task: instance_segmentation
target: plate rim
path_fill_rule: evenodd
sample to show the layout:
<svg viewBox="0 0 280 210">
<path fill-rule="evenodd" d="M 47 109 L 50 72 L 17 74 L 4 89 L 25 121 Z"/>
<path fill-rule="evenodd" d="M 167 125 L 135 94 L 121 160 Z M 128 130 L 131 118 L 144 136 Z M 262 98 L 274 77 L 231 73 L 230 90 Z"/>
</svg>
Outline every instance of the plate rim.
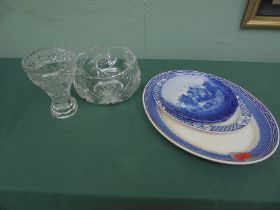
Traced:
<svg viewBox="0 0 280 210">
<path fill-rule="evenodd" d="M 147 87 L 154 78 L 159 75 L 165 73 L 169 71 L 197 71 L 195 70 L 191 70 L 187 69 L 181 70 L 177 70 L 173 69 L 175 70 L 170 70 L 154 75 L 146 84 L 143 91 L 142 97 L 142 101 L 145 112 L 149 120 L 156 129 L 162 135 L 169 141 L 178 147 L 187 152 L 188 152 L 193 155 L 199 157 L 203 159 L 209 160 L 213 162 L 231 165 L 249 165 L 261 162 L 267 159 L 273 155 L 277 149 L 279 145 L 279 138 L 280 140 L 279 132 L 279 128 L 277 122 L 275 118 L 268 108 L 257 98 L 252 94 L 251 93 L 240 86 L 232 82 L 227 80 L 227 81 L 236 85 L 243 90 L 247 92 L 248 96 L 249 95 L 260 103 L 268 112 L 275 123 L 276 129 L 277 129 L 278 137 L 277 142 L 275 146 L 271 152 L 265 156 L 259 159 L 250 161 L 232 161 L 222 160 L 206 156 L 198 153 L 181 145 L 166 135 L 154 122 L 151 118 L 151 117 L 146 107 L 145 102 L 145 95 L 147 88 Z M 213 76 L 226 80 L 226 79 L 220 77 L 215 75 L 213 75 Z M 204 73 L 207 74 L 209 73 Z"/>
<path fill-rule="evenodd" d="M 179 72 L 177 71 L 168 71 L 158 75 L 164 78 L 159 81 L 160 84 L 156 84 L 160 89 L 158 94 L 160 98 L 162 104 L 169 109 L 172 110 L 172 108 L 169 108 L 166 101 L 162 95 L 162 90 L 167 82 L 171 80 L 182 76 L 187 77 L 193 77 L 191 76 L 198 77 L 196 76 L 201 77 L 206 79 L 214 83 L 222 90 L 226 92 L 226 95 L 230 98 L 228 98 L 230 102 L 229 106 L 229 110 L 226 111 L 228 112 L 224 112 L 216 119 L 198 119 L 190 114 L 183 115 L 178 112 L 174 111 L 177 115 L 179 115 L 187 120 L 196 122 L 209 123 L 207 124 L 214 123 L 218 123 L 223 122 L 229 119 L 233 116 L 236 111 L 238 107 L 238 100 L 231 88 L 224 84 L 221 80 L 217 78 L 211 77 L 211 75 L 203 73 L 204 72 L 194 71 Z"/>
</svg>

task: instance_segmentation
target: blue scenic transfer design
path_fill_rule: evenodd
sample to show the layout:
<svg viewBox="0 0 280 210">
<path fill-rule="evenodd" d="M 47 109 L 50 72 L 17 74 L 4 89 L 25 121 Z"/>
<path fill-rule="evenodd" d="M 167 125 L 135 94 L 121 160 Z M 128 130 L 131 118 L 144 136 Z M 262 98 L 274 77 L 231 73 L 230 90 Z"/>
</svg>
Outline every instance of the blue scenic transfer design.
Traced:
<svg viewBox="0 0 280 210">
<path fill-rule="evenodd" d="M 236 97 L 234 93 L 226 86 L 220 81 L 215 79 L 210 78 L 198 72 L 187 72 L 184 74 L 179 73 L 179 75 L 175 72 L 168 72 L 167 77 L 162 84 L 160 93 L 162 104 L 175 113 L 188 120 L 197 121 L 195 122 L 212 123 L 223 122 L 230 118 L 235 112 L 238 106 L 238 102 Z"/>
<path fill-rule="evenodd" d="M 164 105 L 163 100 L 161 96 L 161 90 L 163 85 L 170 79 L 171 79 L 178 74 L 178 71 L 175 75 L 174 72 L 167 72 L 160 74 L 157 78 L 158 82 L 156 83 L 154 88 L 153 91 L 153 95 L 154 99 L 159 107 L 168 114 L 177 120 L 185 124 L 201 130 L 212 132 L 219 132 L 223 133 L 228 132 L 232 132 L 240 129 L 244 127 L 249 123 L 251 119 L 251 115 L 250 111 L 242 99 L 238 96 L 236 96 L 238 100 L 238 106 L 240 110 L 240 114 L 239 118 L 235 121 L 226 125 L 218 125 L 209 123 L 197 122 L 187 119 L 180 115 L 175 112 Z M 179 75 L 181 76 L 188 75 L 191 73 L 188 71 L 180 71 Z M 198 74 L 198 72 L 195 73 Z"/>
</svg>

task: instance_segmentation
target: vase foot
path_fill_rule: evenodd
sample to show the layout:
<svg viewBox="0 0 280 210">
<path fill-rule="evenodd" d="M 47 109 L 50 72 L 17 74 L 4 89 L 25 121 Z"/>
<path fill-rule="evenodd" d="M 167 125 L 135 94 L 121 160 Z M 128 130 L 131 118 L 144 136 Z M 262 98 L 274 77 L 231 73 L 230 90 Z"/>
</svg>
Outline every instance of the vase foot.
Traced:
<svg viewBox="0 0 280 210">
<path fill-rule="evenodd" d="M 56 118 L 61 119 L 67 118 L 72 116 L 76 113 L 78 109 L 78 105 L 76 99 L 72 97 L 71 96 L 67 104 L 63 104 L 62 108 L 58 106 L 53 106 L 55 105 L 51 104 L 51 112 L 52 116 Z"/>
</svg>

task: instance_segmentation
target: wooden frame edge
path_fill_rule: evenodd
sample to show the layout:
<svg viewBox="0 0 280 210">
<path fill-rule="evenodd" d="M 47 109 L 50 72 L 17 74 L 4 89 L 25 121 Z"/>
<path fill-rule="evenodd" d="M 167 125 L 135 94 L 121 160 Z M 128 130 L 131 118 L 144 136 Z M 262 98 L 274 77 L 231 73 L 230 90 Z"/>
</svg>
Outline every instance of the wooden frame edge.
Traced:
<svg viewBox="0 0 280 210">
<path fill-rule="evenodd" d="M 241 28 L 280 28 L 280 17 L 276 17 L 268 16 L 264 17 L 260 16 L 256 16 L 256 14 L 260 5 L 261 1 L 262 0 L 248 0 L 247 8 L 246 9 L 244 14 L 243 19 L 241 23 Z"/>
</svg>

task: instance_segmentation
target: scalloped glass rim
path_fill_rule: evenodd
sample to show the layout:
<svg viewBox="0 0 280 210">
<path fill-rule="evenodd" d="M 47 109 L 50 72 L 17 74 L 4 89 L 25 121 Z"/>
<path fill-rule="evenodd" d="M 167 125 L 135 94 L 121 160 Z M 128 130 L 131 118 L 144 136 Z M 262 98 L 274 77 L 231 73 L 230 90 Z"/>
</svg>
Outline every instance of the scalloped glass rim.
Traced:
<svg viewBox="0 0 280 210">
<path fill-rule="evenodd" d="M 77 57 L 77 68 L 80 69 L 84 69 L 80 65 L 81 60 L 85 60 L 82 58 L 85 57 L 90 54 L 92 54 L 94 57 L 95 51 L 96 51 L 100 49 L 104 50 L 105 48 L 110 49 L 114 48 L 115 49 L 119 49 L 124 51 L 124 53 L 128 53 L 131 57 L 132 59 L 129 64 L 128 62 L 127 68 L 123 69 L 123 71 L 119 72 L 119 73 L 112 76 L 104 77 L 95 77 L 91 75 L 86 72 L 84 72 L 87 78 L 92 79 L 108 79 L 116 77 L 125 73 L 126 72 L 131 70 L 133 65 L 137 62 L 136 56 L 133 53 L 129 48 L 122 46 L 96 46 L 87 50 L 80 52 Z"/>
<path fill-rule="evenodd" d="M 68 47 L 55 46 L 51 47 L 43 47 L 36 49 L 32 51 L 22 58 L 21 63 L 25 72 L 34 70 L 34 67 L 29 66 L 36 63 L 37 62 L 33 60 L 37 55 L 38 57 L 38 53 L 43 53 L 47 51 L 60 51 L 64 53 L 69 56 L 69 61 L 72 60 L 74 64 L 76 62 L 77 58 L 76 52 L 70 48 Z M 36 68 L 38 68 L 37 66 Z"/>
</svg>

